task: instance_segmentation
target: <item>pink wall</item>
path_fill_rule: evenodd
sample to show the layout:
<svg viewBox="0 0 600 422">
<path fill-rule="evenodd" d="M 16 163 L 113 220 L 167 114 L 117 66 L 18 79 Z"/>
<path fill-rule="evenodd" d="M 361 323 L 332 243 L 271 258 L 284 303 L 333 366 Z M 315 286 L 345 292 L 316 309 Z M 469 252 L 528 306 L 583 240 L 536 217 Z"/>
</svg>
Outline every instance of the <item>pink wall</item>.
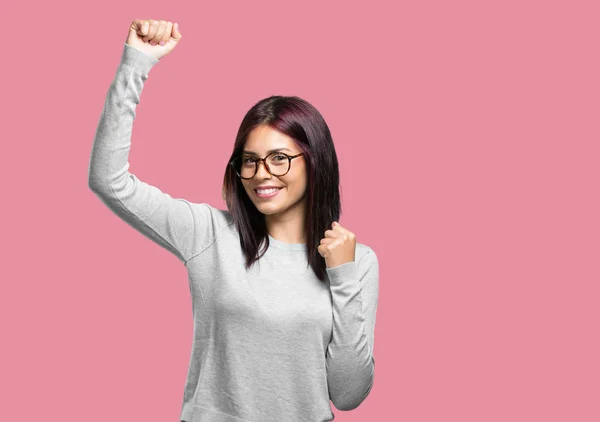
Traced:
<svg viewBox="0 0 600 422">
<path fill-rule="evenodd" d="M 176 421 L 179 414 L 193 331 L 186 269 L 174 257 L 127 226 L 102 205 L 87 185 L 88 158 L 104 99 L 118 65 L 129 24 L 134 18 L 177 20 L 184 38 L 175 51 L 155 66 L 146 82 L 134 127 L 130 172 L 174 196 L 225 207 L 220 195 L 223 169 L 243 114 L 258 100 L 272 94 L 297 95 L 317 106 L 329 124 L 341 164 L 343 212 L 340 222 L 376 251 L 380 261 L 380 297 L 375 338 L 376 378 L 370 397 L 354 412 L 334 412 L 338 422 L 379 421 L 433 422 L 600 421 L 600 326 L 599 76 L 597 3 L 524 1 L 314 2 L 176 2 L 120 2 L 108 0 L 97 4 L 28 2 L 3 6 L 2 122 L 2 250 L 0 309 L 2 336 L 0 420 L 89 421 Z"/>
</svg>

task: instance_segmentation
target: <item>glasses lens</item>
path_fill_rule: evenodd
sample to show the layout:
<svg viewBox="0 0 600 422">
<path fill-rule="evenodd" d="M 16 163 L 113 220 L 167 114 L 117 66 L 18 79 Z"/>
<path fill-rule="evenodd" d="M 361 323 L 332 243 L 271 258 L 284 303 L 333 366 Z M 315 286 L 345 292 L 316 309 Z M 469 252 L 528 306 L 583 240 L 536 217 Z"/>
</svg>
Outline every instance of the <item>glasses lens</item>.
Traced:
<svg viewBox="0 0 600 422">
<path fill-rule="evenodd" d="M 244 178 L 250 178 L 254 176 L 256 166 L 255 163 L 255 158 L 247 156 L 243 156 L 235 159 L 233 162 L 234 167 L 237 174 Z"/>
<path fill-rule="evenodd" d="M 276 176 L 283 175 L 289 170 L 290 161 L 286 155 L 281 153 L 274 153 L 269 155 L 266 160 L 270 170 L 271 170 L 272 174 Z"/>
<path fill-rule="evenodd" d="M 242 178 L 252 178 L 255 174 L 257 166 L 256 167 L 257 158 L 253 156 L 244 155 L 236 158 L 233 162 L 234 169 Z M 270 171 L 275 176 L 285 175 L 289 170 L 290 162 L 287 155 L 275 152 L 266 157 L 266 161 Z"/>
</svg>

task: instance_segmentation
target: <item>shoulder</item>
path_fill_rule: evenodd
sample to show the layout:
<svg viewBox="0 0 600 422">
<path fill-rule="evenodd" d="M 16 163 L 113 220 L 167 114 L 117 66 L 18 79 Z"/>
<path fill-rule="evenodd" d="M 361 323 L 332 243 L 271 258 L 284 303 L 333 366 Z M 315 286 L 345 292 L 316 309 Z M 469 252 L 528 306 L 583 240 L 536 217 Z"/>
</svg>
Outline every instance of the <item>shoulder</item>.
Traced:
<svg viewBox="0 0 600 422">
<path fill-rule="evenodd" d="M 223 227 L 233 223 L 233 219 L 229 211 L 220 209 L 206 202 L 194 202 L 186 200 L 193 212 L 194 216 L 198 218 L 200 222 L 206 222 L 210 221 L 216 227 Z"/>
<path fill-rule="evenodd" d="M 191 210 L 193 218 L 193 233 L 188 234 L 194 239 L 194 251 L 196 255 L 216 242 L 217 238 L 222 238 L 223 234 L 227 232 L 227 228 L 235 227 L 233 219 L 231 215 L 228 211 L 220 209 L 206 202 L 193 202 L 184 199 Z"/>
</svg>

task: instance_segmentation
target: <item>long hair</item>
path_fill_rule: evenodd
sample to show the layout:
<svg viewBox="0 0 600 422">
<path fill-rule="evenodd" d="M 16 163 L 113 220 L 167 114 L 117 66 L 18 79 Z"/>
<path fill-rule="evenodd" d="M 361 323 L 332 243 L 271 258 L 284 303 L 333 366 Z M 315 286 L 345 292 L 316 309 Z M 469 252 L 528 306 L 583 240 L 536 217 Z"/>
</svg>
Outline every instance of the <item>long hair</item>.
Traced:
<svg viewBox="0 0 600 422">
<path fill-rule="evenodd" d="M 305 220 L 304 224 L 307 241 L 306 247 L 307 261 L 320 281 L 324 281 L 326 273 L 326 262 L 317 249 L 325 231 L 331 228 L 331 222 L 339 220 L 341 205 L 339 187 L 339 170 L 337 158 L 330 131 L 324 119 L 317 109 L 306 101 L 296 96 L 270 96 L 259 101 L 248 111 L 242 121 L 236 137 L 234 147 L 226 168 L 223 183 L 223 197 L 232 216 L 240 235 L 240 244 L 245 257 L 246 270 L 268 250 L 269 242 L 265 219 L 265 215 L 258 210 L 248 196 L 230 161 L 241 154 L 249 134 L 259 125 L 266 125 L 292 138 L 300 150 L 304 153 L 307 175 Z M 262 243 L 263 249 L 258 251 Z"/>
</svg>

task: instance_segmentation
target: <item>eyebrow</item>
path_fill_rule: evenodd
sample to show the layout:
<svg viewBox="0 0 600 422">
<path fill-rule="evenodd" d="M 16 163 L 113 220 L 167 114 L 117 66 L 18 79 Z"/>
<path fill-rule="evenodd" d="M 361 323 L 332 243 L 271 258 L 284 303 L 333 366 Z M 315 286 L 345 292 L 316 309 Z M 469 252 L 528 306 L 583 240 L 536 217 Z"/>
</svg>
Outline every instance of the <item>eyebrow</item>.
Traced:
<svg viewBox="0 0 600 422">
<path fill-rule="evenodd" d="M 287 148 L 283 147 L 279 147 L 281 148 L 270 149 L 272 150 L 267 151 L 267 155 L 273 152 L 274 152 L 282 150 L 292 151 Z M 254 155 L 258 155 L 257 153 L 250 151 L 245 150 L 241 153 L 245 154 Z"/>
</svg>

